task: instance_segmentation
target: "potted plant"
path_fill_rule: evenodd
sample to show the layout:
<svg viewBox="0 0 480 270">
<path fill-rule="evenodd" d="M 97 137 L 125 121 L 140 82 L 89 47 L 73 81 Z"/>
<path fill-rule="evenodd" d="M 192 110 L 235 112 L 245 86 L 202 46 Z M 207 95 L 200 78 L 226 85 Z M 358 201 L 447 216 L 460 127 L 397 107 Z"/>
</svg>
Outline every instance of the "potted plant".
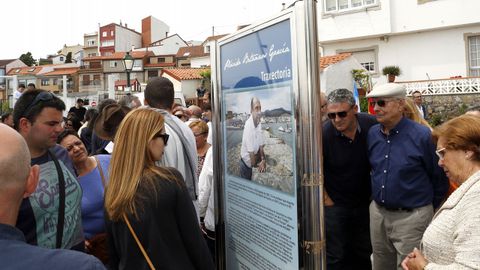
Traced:
<svg viewBox="0 0 480 270">
<path fill-rule="evenodd" d="M 397 66 L 385 66 L 382 70 L 383 75 L 388 76 L 388 81 L 389 83 L 393 83 L 395 80 L 396 76 L 397 76 L 401 75 L 401 71 L 399 67 Z"/>
<path fill-rule="evenodd" d="M 366 93 L 370 91 L 369 86 L 370 79 L 370 75 L 368 73 L 365 69 L 352 69 L 351 72 L 352 76 L 354 80 L 358 86 L 358 91 L 360 96 L 364 96 Z"/>
</svg>

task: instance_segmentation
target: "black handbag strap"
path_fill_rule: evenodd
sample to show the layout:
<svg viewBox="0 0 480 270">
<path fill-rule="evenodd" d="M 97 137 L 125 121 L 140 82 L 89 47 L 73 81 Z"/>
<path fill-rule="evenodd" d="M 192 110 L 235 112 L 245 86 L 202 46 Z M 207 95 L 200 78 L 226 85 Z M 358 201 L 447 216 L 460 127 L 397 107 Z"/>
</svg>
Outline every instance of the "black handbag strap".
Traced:
<svg viewBox="0 0 480 270">
<path fill-rule="evenodd" d="M 56 248 L 61 248 L 62 246 L 62 242 L 64 226 L 65 212 L 65 180 L 62 168 L 61 167 L 57 158 L 54 153 L 53 154 L 49 148 L 48 152 L 55 165 L 57 171 L 59 183 L 59 203 L 57 227 L 56 240 Z"/>
</svg>

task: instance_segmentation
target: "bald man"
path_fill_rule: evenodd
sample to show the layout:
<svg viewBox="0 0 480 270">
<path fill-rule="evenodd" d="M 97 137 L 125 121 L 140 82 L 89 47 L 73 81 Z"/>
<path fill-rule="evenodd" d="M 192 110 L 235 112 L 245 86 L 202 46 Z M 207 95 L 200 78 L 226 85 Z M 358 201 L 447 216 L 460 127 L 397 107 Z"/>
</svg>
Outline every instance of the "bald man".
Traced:
<svg viewBox="0 0 480 270">
<path fill-rule="evenodd" d="M 5 125 L 0 125 L 0 149 L 2 149 L 2 155 L 0 155 L 0 259 L 2 269 L 67 269 L 73 267 L 76 269 L 104 269 L 103 265 L 94 257 L 79 252 L 67 250 L 56 250 L 43 248 L 27 244 L 23 233 L 18 229 L 14 227 L 16 223 L 19 210 L 22 201 L 35 191 L 39 177 L 39 165 L 30 166 L 31 159 L 27 144 L 20 134 L 13 129 Z"/>
<path fill-rule="evenodd" d="M 264 150 L 265 141 L 261 126 L 261 105 L 260 100 L 256 97 L 252 97 L 250 102 L 251 108 L 251 114 L 245 123 L 242 139 L 241 149 L 240 170 L 240 176 L 245 179 L 252 180 L 253 168 L 258 167 L 258 172 L 262 173 L 266 171 L 266 162 Z"/>
</svg>

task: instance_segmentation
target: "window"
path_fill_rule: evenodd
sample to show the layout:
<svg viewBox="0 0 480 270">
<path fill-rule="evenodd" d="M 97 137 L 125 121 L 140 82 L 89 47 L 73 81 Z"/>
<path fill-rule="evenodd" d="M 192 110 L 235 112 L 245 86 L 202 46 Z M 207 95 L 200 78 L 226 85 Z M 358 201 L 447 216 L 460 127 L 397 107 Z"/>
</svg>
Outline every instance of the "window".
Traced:
<svg viewBox="0 0 480 270">
<path fill-rule="evenodd" d="M 110 61 L 110 68 L 114 68 L 117 67 L 117 61 Z"/>
<path fill-rule="evenodd" d="M 114 34 L 114 31 L 112 31 L 114 30 L 110 31 L 110 34 L 113 38 Z"/>
<path fill-rule="evenodd" d="M 160 63 L 165 63 L 165 58 L 163 57 L 159 57 L 158 59 L 157 57 L 157 62 Z"/>
<path fill-rule="evenodd" d="M 365 69 L 371 73 L 375 73 L 377 72 L 376 61 L 376 55 L 375 50 L 370 50 L 352 51 L 352 56 L 356 58 L 356 59 Z"/>
<path fill-rule="evenodd" d="M 376 5 L 378 1 L 376 0 L 325 0 L 323 1 L 324 7 L 324 12 L 327 13 L 331 13 L 347 11 L 352 10 L 358 10 L 364 8 L 365 8 Z"/>
<path fill-rule="evenodd" d="M 141 69 L 142 65 L 142 60 L 134 60 L 134 64 L 133 67 L 138 67 L 136 68 L 140 67 Z"/>
<path fill-rule="evenodd" d="M 95 39 L 91 39 L 87 40 L 87 46 L 91 47 L 89 46 L 95 46 Z"/>
<path fill-rule="evenodd" d="M 336 52 L 337 54 L 344 53 L 351 53 L 353 57 L 357 60 L 357 62 L 365 68 L 369 73 L 374 74 L 378 73 L 378 46 L 370 46 L 372 47 L 357 48 L 351 49 L 337 50 Z"/>
<path fill-rule="evenodd" d="M 90 85 L 90 75 L 83 75 L 82 80 L 82 84 L 85 85 Z"/>
<path fill-rule="evenodd" d="M 97 75 L 93 75 L 93 85 L 101 85 L 101 81 L 100 76 L 99 74 L 95 74 Z"/>
<path fill-rule="evenodd" d="M 478 36 L 469 36 L 468 39 L 468 48 L 469 68 L 469 76 L 476 76 L 474 77 L 480 76 L 480 35 L 476 35 Z"/>
<path fill-rule="evenodd" d="M 41 82 L 41 86 L 48 86 L 49 84 L 49 79 L 42 79 Z"/>
<path fill-rule="evenodd" d="M 107 32 L 105 31 L 102 32 L 102 37 L 107 37 Z"/>
<path fill-rule="evenodd" d="M 57 85 L 58 83 L 58 79 L 54 78 L 53 81 L 53 85 Z"/>
<path fill-rule="evenodd" d="M 102 41 L 101 44 L 102 47 L 113 46 L 114 46 L 114 40 L 104 40 L 106 41 Z"/>
<path fill-rule="evenodd" d="M 149 70 L 148 73 L 148 78 L 157 77 L 158 77 L 158 71 L 156 70 Z"/>
<path fill-rule="evenodd" d="M 64 61 L 64 57 L 62 55 L 60 58 L 59 56 L 59 61 Z"/>
</svg>

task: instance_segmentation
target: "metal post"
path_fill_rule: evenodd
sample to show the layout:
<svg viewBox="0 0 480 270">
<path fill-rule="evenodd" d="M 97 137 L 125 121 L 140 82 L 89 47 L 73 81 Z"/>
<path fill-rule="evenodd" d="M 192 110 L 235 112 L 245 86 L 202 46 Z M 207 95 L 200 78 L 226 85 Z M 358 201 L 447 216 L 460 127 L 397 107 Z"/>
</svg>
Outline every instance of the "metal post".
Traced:
<svg viewBox="0 0 480 270">
<path fill-rule="evenodd" d="M 67 91 L 68 93 L 67 86 L 67 76 L 65 75 L 63 75 L 63 88 L 62 97 L 64 102 L 66 103 L 67 101 Z"/>
<path fill-rule="evenodd" d="M 125 72 L 127 73 L 127 85 L 126 92 L 130 92 L 131 90 L 130 77 L 130 73 L 129 71 Z"/>
<path fill-rule="evenodd" d="M 303 21 L 306 30 L 304 36 L 306 52 L 304 52 L 305 58 L 305 64 L 302 72 L 306 73 L 308 78 L 301 87 L 309 91 L 300 91 L 301 109 L 301 121 L 304 128 L 302 144 L 304 160 L 303 168 L 304 172 L 302 182 L 302 191 L 304 226 L 303 238 L 304 260 L 304 265 L 305 269 L 326 269 L 325 260 L 326 253 L 325 248 L 323 206 L 323 185 L 322 162 L 322 149 L 321 128 L 322 126 L 320 114 L 320 94 L 318 40 L 317 33 L 316 0 L 305 0 L 303 8 L 305 17 Z"/>
</svg>

